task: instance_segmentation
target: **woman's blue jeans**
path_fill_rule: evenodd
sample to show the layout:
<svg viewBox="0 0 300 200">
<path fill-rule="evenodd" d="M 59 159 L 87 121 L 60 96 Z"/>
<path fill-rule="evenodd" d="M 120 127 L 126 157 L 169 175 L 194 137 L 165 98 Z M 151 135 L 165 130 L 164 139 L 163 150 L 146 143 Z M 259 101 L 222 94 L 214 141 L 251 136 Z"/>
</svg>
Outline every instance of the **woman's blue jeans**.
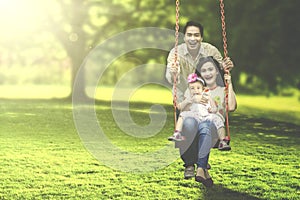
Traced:
<svg viewBox="0 0 300 200">
<path fill-rule="evenodd" d="M 212 122 L 210 121 L 205 121 L 198 124 L 198 122 L 193 118 L 187 118 L 184 120 L 182 132 L 186 137 L 187 139 L 186 145 L 184 147 L 180 146 L 180 153 L 181 157 L 184 162 L 184 166 L 190 166 L 196 164 L 198 168 L 199 167 L 206 169 L 207 167 L 209 156 L 210 150 L 212 146 L 212 140 L 211 131 L 214 127 L 215 128 Z"/>
</svg>

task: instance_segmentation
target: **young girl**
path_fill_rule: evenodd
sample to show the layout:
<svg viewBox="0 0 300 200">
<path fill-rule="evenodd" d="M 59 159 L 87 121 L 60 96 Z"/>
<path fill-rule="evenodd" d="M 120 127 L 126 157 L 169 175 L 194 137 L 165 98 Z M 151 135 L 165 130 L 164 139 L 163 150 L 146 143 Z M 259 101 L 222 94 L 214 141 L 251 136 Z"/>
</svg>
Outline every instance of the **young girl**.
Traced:
<svg viewBox="0 0 300 200">
<path fill-rule="evenodd" d="M 185 140 L 185 137 L 181 135 L 182 128 L 184 119 L 188 117 L 192 117 L 196 119 L 199 123 L 206 120 L 212 120 L 215 124 L 219 123 L 223 124 L 222 120 L 217 116 L 213 113 L 217 113 L 217 108 L 215 103 L 209 94 L 207 89 L 205 87 L 206 85 L 203 79 L 197 76 L 197 74 L 193 73 L 188 76 L 188 87 L 190 95 L 186 97 L 184 101 L 178 105 L 178 109 L 182 111 L 180 114 L 176 124 L 175 132 L 172 136 L 167 139 L 173 141 L 180 141 Z M 202 98 L 204 98 L 208 100 L 206 104 L 200 103 Z"/>
</svg>

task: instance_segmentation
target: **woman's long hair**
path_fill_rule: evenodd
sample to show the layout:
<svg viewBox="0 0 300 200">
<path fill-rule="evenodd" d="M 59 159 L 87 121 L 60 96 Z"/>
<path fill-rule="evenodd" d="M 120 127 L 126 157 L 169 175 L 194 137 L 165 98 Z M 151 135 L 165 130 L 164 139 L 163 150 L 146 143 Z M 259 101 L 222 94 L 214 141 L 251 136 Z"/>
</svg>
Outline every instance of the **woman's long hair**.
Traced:
<svg viewBox="0 0 300 200">
<path fill-rule="evenodd" d="M 200 58 L 196 68 L 195 73 L 203 79 L 203 77 L 201 75 L 201 69 L 204 64 L 208 62 L 214 63 L 213 64 L 218 72 L 219 72 L 216 79 L 216 82 L 218 86 L 225 87 L 224 76 L 224 72 L 221 68 L 219 62 L 212 57 L 213 56 L 207 56 L 209 57 L 204 57 Z"/>
</svg>

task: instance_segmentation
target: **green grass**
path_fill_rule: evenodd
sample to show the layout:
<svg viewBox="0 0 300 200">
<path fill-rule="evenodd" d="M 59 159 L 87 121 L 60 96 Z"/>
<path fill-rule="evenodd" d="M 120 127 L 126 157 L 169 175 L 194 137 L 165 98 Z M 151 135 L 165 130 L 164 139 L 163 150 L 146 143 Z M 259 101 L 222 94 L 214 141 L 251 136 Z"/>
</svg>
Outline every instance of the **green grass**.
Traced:
<svg viewBox="0 0 300 200">
<path fill-rule="evenodd" d="M 296 97 L 274 97 L 270 98 L 245 96 L 238 96 L 238 110 L 230 115 L 231 145 L 233 150 L 229 152 L 223 152 L 213 149 L 210 156 L 211 174 L 215 183 L 213 188 L 207 189 L 193 180 L 183 180 L 183 168 L 181 158 L 163 168 L 152 172 L 134 174 L 121 171 L 108 167 L 96 159 L 86 150 L 81 141 L 74 125 L 71 102 L 61 100 L 23 99 L 0 99 L 1 112 L 0 119 L 0 199 L 206 199 L 231 199 L 235 200 L 246 199 L 299 199 L 300 180 L 299 169 L 299 129 L 299 114 L 300 110 L 299 103 Z M 170 97 L 169 91 L 156 89 L 136 92 L 131 100 L 130 108 L 132 116 L 136 123 L 143 125 L 149 123 L 149 109 L 152 104 L 148 102 L 140 103 L 140 99 L 150 99 L 154 97 L 154 102 L 159 103 L 159 98 L 168 112 L 168 123 L 164 126 L 162 131 L 154 137 L 146 139 L 138 139 L 124 134 L 114 122 L 110 107 L 109 98 L 109 91 L 102 101 L 97 101 L 96 111 L 97 117 L 102 124 L 105 132 L 110 140 L 121 148 L 129 151 L 142 153 L 160 148 L 167 143 L 166 139 L 173 131 L 173 111 L 172 105 L 168 104 Z"/>
</svg>

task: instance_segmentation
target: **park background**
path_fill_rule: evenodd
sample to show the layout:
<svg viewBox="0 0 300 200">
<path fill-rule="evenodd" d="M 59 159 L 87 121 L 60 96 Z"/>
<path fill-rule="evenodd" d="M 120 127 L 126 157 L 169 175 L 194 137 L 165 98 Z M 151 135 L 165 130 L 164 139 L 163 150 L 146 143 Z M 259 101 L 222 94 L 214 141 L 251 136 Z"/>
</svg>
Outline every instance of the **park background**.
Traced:
<svg viewBox="0 0 300 200">
<path fill-rule="evenodd" d="M 239 106 L 237 111 L 230 115 L 233 138 L 233 152 L 223 154 L 214 151 L 211 159 L 215 171 L 211 171 L 217 186 L 209 191 L 193 182 L 182 180 L 182 164 L 180 160 L 157 172 L 139 175 L 123 173 L 109 168 L 94 159 L 82 145 L 73 123 L 72 106 L 72 94 L 75 78 L 79 78 L 81 83 L 77 88 L 83 99 L 96 98 L 98 118 L 107 122 L 107 132 L 118 135 L 114 142 L 128 150 L 145 151 L 125 143 L 124 138 L 137 146 L 144 145 L 150 150 L 158 148 L 166 143 L 165 139 L 172 131 L 172 97 L 169 88 L 149 85 L 133 95 L 131 107 L 132 111 L 145 110 L 154 103 L 163 104 L 168 113 L 168 122 L 160 134 L 154 139 L 142 141 L 126 137 L 116 125 L 109 109 L 112 91 L 122 76 L 139 66 L 146 65 L 144 76 L 150 76 L 155 80 L 164 80 L 164 67 L 168 51 L 159 49 L 142 48 L 124 54 L 116 58 L 106 69 L 99 80 L 96 94 L 88 90 L 98 78 L 97 71 L 104 66 L 99 63 L 92 65 L 89 71 L 78 76 L 78 72 L 86 57 L 99 45 L 120 33 L 140 28 L 151 27 L 175 30 L 175 0 L 145 0 L 141 1 L 133 0 L 86 0 L 82 1 L 72 0 L 49 1 L 25 0 L 0 0 L 0 20 L 1 24 L 0 41 L 0 61 L 1 143 L 1 199 L 97 199 L 132 199 L 136 198 L 155 199 L 184 199 L 186 196 L 191 199 L 233 199 L 241 199 L 299 199 L 299 121 L 300 117 L 299 102 L 300 72 L 298 59 L 300 52 L 299 25 L 299 1 L 295 0 L 280 1 L 264 0 L 243 1 L 239 0 L 224 1 L 225 9 L 228 51 L 235 65 L 232 75 Z M 188 20 L 200 21 L 204 26 L 204 41 L 214 44 L 222 53 L 223 46 L 219 2 L 215 0 L 180 0 L 180 31 Z M 142 125 L 149 123 L 146 113 L 133 112 L 133 118 Z M 143 83 L 141 78 L 128 79 L 126 87 Z M 110 56 L 117 46 L 113 46 L 101 56 Z M 166 49 L 172 49 L 174 40 L 167 40 L 166 45 Z M 143 37 L 145 41 L 152 40 L 146 34 L 136 37 Z M 121 42 L 116 48 L 126 48 Z"/>
</svg>

